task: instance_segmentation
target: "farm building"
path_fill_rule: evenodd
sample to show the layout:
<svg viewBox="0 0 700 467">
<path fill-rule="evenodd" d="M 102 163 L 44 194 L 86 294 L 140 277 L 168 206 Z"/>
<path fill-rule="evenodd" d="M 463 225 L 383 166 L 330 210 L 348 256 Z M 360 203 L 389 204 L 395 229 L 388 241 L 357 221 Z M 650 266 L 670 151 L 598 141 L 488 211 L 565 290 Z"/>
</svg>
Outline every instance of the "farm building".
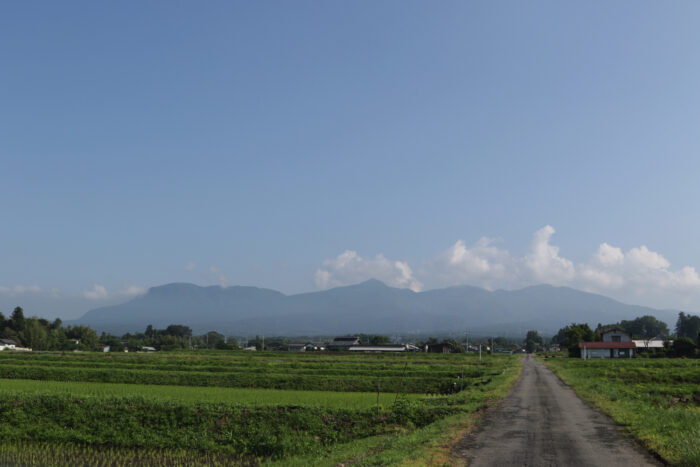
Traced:
<svg viewBox="0 0 700 467">
<path fill-rule="evenodd" d="M 637 350 L 650 349 L 663 349 L 665 341 L 662 339 L 658 339 L 654 339 L 646 340 L 631 340 L 635 343 Z M 671 343 L 673 341 L 668 341 Z"/>
<path fill-rule="evenodd" d="M 628 342 L 580 342 L 579 347 L 581 351 L 581 358 L 585 359 L 596 358 L 629 358 L 633 357 L 636 346 L 634 342 Z"/>
<path fill-rule="evenodd" d="M 353 346 L 360 345 L 360 341 L 359 337 L 353 336 L 346 337 L 336 337 L 328 346 L 328 350 L 346 350 Z"/>
<path fill-rule="evenodd" d="M 602 333 L 602 342 L 580 342 L 579 347 L 581 351 L 581 358 L 585 359 L 594 358 L 629 358 L 633 357 L 636 349 L 636 344 L 631 341 L 629 334 L 619 327 L 614 327 L 608 329 Z"/>
<path fill-rule="evenodd" d="M 347 350 L 354 352 L 382 352 L 380 353 L 389 352 L 404 352 L 408 351 L 408 347 L 405 345 L 357 345 L 355 346 L 350 346 Z"/>
<path fill-rule="evenodd" d="M 288 346 L 287 350 L 290 351 L 302 352 L 306 351 L 306 344 L 288 344 Z"/>
<path fill-rule="evenodd" d="M 617 327 L 609 328 L 601 334 L 602 340 L 604 342 L 631 342 L 630 335 L 621 328 Z"/>
<path fill-rule="evenodd" d="M 439 343 L 437 344 L 425 344 L 425 352 L 432 353 L 452 353 L 452 346 L 448 343 Z"/>
<path fill-rule="evenodd" d="M 321 351 L 326 350 L 326 344 L 322 342 L 307 342 L 306 345 L 306 350 L 309 351 Z"/>
<path fill-rule="evenodd" d="M 14 340 L 10 339 L 0 339 L 0 350 L 3 350 L 8 349 L 12 350 L 16 349 L 17 344 Z"/>
</svg>

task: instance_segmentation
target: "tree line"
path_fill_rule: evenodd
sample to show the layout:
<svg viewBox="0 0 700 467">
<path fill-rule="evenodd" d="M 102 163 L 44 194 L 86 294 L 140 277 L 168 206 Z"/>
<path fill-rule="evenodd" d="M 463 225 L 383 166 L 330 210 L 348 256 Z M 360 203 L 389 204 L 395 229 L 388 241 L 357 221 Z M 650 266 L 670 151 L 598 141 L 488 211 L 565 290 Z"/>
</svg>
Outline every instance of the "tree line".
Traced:
<svg viewBox="0 0 700 467">
<path fill-rule="evenodd" d="M 104 333 L 100 335 L 94 330 L 86 325 L 64 326 L 59 318 L 52 321 L 35 317 L 25 317 L 22 307 L 16 307 L 8 318 L 0 312 L 0 338 L 13 341 L 19 346 L 39 350 L 47 350 L 70 351 L 75 350 L 94 351 L 109 347 L 109 351 L 140 350 L 147 346 L 159 350 L 175 350 L 195 348 L 222 349 L 230 350 L 238 348 L 237 343 L 214 331 L 194 337 L 192 331 L 188 326 L 174 324 L 162 329 L 156 329 L 149 325 L 143 333 L 129 333 L 119 336 Z"/>
</svg>

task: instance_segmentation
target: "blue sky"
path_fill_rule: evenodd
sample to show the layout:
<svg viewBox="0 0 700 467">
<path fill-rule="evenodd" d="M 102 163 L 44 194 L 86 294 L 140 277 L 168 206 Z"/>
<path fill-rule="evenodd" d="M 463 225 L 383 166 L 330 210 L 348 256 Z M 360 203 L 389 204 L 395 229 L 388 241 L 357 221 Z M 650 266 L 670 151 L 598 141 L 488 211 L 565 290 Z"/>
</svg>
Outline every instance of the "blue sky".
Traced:
<svg viewBox="0 0 700 467">
<path fill-rule="evenodd" d="M 543 282 L 591 290 L 629 302 L 700 311 L 700 279 L 692 268 L 700 267 L 698 202 L 700 198 L 700 54 L 700 5 L 693 2 L 412 2 L 403 0 L 378 2 L 19 2 L 0 4 L 0 311 L 14 303 L 36 303 L 37 312 L 70 314 L 102 302 L 122 300 L 147 287 L 173 281 L 255 285 L 296 293 L 377 277 L 392 285 L 426 289 L 464 283 L 511 288 Z"/>
</svg>

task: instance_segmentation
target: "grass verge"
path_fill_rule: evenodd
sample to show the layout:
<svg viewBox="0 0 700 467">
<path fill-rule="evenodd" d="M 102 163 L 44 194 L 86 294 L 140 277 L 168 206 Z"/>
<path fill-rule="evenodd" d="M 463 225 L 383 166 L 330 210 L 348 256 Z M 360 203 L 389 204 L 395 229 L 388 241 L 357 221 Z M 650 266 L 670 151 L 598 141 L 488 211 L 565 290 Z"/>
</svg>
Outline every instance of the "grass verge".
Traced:
<svg viewBox="0 0 700 467">
<path fill-rule="evenodd" d="M 585 361 L 577 359 L 556 358 L 545 360 L 546 364 L 582 398 L 608 415 L 618 424 L 624 427 L 642 446 L 659 456 L 670 465 L 687 466 L 700 466 L 700 407 L 693 397 L 693 391 L 700 391 L 696 385 L 691 388 L 684 380 L 683 374 L 691 373 L 697 376 L 700 371 L 700 365 L 683 365 L 680 369 L 671 358 L 664 364 L 657 359 L 650 363 L 644 359 L 606 360 L 593 360 Z M 658 382 L 654 376 L 659 370 L 659 365 L 666 367 L 666 381 Z M 617 376 L 632 371 L 638 376 L 632 381 L 626 381 Z"/>
</svg>

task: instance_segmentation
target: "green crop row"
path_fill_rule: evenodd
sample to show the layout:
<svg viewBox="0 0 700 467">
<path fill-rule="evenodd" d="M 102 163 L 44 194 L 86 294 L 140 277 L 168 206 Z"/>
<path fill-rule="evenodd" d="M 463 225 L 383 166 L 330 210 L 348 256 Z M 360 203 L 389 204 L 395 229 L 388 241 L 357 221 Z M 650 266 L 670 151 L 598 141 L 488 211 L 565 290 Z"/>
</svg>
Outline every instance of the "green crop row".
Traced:
<svg viewBox="0 0 700 467">
<path fill-rule="evenodd" d="M 375 391 L 379 388 L 384 391 L 414 393 L 452 393 L 463 387 L 481 383 L 482 378 L 445 378 L 407 377 L 373 378 L 351 375 L 299 375 L 292 373 L 268 374 L 192 372 L 137 370 L 128 370 L 116 368 L 68 368 L 20 365 L 0 365 L 0 378 L 63 381 L 74 381 L 166 385 L 254 388 L 367 392 Z"/>
<path fill-rule="evenodd" d="M 105 445 L 127 448 L 147 447 L 161 449 L 180 449 L 226 454 L 240 459 L 275 458 L 292 455 L 304 455 L 324 452 L 327 446 L 381 433 L 401 427 L 422 427 L 458 410 L 447 406 L 428 407 L 404 401 L 389 413 L 378 413 L 373 410 L 353 410 L 305 407 L 243 407 L 224 404 L 182 404 L 136 397 L 79 397 L 62 395 L 0 394 L 0 437 L 3 441 L 30 439 L 43 442 L 68 443 L 82 445 Z"/>
<path fill-rule="evenodd" d="M 127 397 L 138 396 L 151 399 L 184 403 L 199 403 L 204 402 L 251 406 L 290 405 L 351 409 L 377 408 L 377 394 L 364 392 L 301 391 L 287 390 L 238 388 L 174 386 L 160 386 L 133 384 L 22 380 L 3 380 L 0 384 L 0 394 L 10 393 L 43 394 L 67 394 L 75 396 L 114 397 Z M 381 392 L 379 399 L 380 406 L 389 407 L 394 401 L 397 394 Z M 412 394 L 402 396 L 414 400 L 425 396 Z M 441 398 L 429 398 L 429 404 L 436 400 L 444 400 Z"/>
<path fill-rule="evenodd" d="M 329 354 L 314 354 L 314 358 L 299 358 L 296 353 L 273 353 L 263 358 L 254 353 L 240 352 L 234 354 L 223 352 L 224 356 L 206 355 L 199 355 L 193 352 L 183 354 L 161 353 L 144 354 L 136 353 L 96 353 L 74 352 L 69 353 L 49 352 L 33 352 L 29 354 L 14 352 L 0 352 L 0 361 L 18 360 L 23 361 L 37 361 L 108 362 L 112 364 L 136 365 L 151 364 L 182 364 L 196 366 L 229 366 L 233 364 L 241 366 L 279 366 L 295 368 L 326 366 L 344 366 L 358 368 L 370 367 L 385 370 L 392 370 L 403 367 L 407 361 L 416 369 L 422 371 L 443 370 L 462 366 L 479 365 L 478 357 L 462 355 L 458 358 L 446 358 L 442 360 L 436 360 L 432 357 L 426 358 L 427 354 L 379 355 L 372 355 L 370 360 L 365 356 L 358 360 L 356 355 L 335 353 Z"/>
<path fill-rule="evenodd" d="M 68 368 L 104 368 L 115 369 L 173 371 L 186 371 L 222 373 L 226 372 L 249 373 L 253 374 L 274 372 L 291 371 L 299 375 L 343 375 L 351 373 L 357 376 L 367 376 L 384 377 L 407 376 L 441 378 L 452 378 L 463 373 L 467 377 L 479 377 L 485 374 L 485 368 L 471 366 L 463 368 L 456 366 L 448 370 L 431 370 L 421 369 L 410 366 L 404 368 L 380 369 L 366 365 L 358 368 L 341 365 L 332 366 L 326 365 L 307 366 L 300 368 L 282 367 L 284 366 L 242 365 L 234 364 L 213 366 L 209 365 L 192 365 L 188 363 L 176 363 L 142 362 L 126 364 L 122 362 L 105 360 L 99 361 L 75 361 L 68 359 L 61 360 L 16 358 L 0 360 L 1 364 L 10 364 L 14 366 L 46 366 Z"/>
</svg>

